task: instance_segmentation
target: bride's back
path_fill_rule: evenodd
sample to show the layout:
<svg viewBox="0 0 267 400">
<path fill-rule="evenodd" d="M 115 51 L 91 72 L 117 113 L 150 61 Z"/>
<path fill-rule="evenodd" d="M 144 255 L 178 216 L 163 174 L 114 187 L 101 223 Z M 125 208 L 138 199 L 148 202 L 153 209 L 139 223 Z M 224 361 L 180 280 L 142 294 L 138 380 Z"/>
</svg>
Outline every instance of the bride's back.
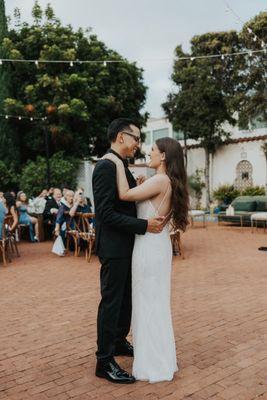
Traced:
<svg viewBox="0 0 267 400">
<path fill-rule="evenodd" d="M 149 199 L 155 211 L 155 215 L 165 216 L 170 212 L 171 208 L 171 203 L 172 189 L 170 180 L 167 174 L 157 174 L 157 176 L 154 176 L 148 179 L 156 179 L 153 177 L 159 178 L 156 183 L 161 190 L 159 194 Z M 160 177 L 158 176 L 161 175 Z"/>
</svg>

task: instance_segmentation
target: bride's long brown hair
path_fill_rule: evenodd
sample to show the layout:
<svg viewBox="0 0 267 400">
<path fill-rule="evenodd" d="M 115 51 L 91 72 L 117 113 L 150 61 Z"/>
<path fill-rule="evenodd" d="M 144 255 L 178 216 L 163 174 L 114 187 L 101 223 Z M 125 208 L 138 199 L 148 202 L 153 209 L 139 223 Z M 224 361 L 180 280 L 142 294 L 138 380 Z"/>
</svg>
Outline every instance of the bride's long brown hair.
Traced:
<svg viewBox="0 0 267 400">
<path fill-rule="evenodd" d="M 188 193 L 187 180 L 187 176 L 184 163 L 184 158 L 183 151 L 182 147 L 178 141 L 172 138 L 167 137 L 156 140 L 156 144 L 158 148 L 161 153 L 165 153 L 166 172 L 171 182 L 172 190 L 171 204 L 172 214 L 172 222 L 174 229 L 178 229 L 184 231 L 189 222 L 188 221 L 189 197 Z"/>
</svg>

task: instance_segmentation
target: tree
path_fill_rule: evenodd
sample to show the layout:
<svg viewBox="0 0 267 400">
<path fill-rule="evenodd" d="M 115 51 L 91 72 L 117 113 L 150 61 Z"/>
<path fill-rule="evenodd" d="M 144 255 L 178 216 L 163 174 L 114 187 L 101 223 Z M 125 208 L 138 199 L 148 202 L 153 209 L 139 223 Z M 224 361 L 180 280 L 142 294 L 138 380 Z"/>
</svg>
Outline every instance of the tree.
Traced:
<svg viewBox="0 0 267 400">
<path fill-rule="evenodd" d="M 267 117 L 267 110 L 266 106 L 267 102 L 267 92 L 266 88 L 267 70 L 266 58 L 267 44 L 267 11 L 261 13 L 251 20 L 244 24 L 243 28 L 240 34 L 240 39 L 242 42 L 243 50 L 261 50 L 265 49 L 265 52 L 257 53 L 257 55 L 249 56 L 244 58 L 244 66 L 242 72 L 242 85 L 237 86 L 236 97 L 236 107 L 239 112 L 239 123 L 241 127 L 246 128 L 256 122 L 264 122 L 266 127 Z"/>
<path fill-rule="evenodd" d="M 67 156 L 74 155 L 80 158 L 89 157 L 95 155 L 101 156 L 107 149 L 106 129 L 111 120 L 120 116 L 127 116 L 132 118 L 141 125 L 145 123 L 147 115 L 139 113 L 145 102 L 146 88 L 143 83 L 142 71 L 134 63 L 130 63 L 113 50 L 109 49 L 89 30 L 82 30 L 74 31 L 70 25 L 62 26 L 61 22 L 56 18 L 49 4 L 44 13 L 36 1 L 33 10 L 34 22 L 33 26 L 25 23 L 10 30 L 8 38 L 4 43 L 5 50 L 10 57 L 38 60 L 88 60 L 101 62 L 65 64 L 61 63 L 56 64 L 40 63 L 37 68 L 35 64 L 13 63 L 13 97 L 5 99 L 5 111 L 14 114 L 32 116 L 47 116 L 50 136 L 50 148 L 51 154 L 63 150 Z M 42 126 L 42 122 L 20 121 L 10 121 L 11 128 L 18 131 L 21 160 L 23 164 L 29 159 L 34 159 L 39 155 L 44 155 L 44 146 Z M 109 63 L 105 65 L 103 61 L 111 59 L 118 62 L 113 64 Z"/>
<path fill-rule="evenodd" d="M 202 35 L 193 37 L 191 41 L 191 51 L 190 55 L 183 53 L 181 46 L 176 47 L 175 60 L 173 70 L 172 79 L 177 88 L 176 92 L 169 94 L 167 100 L 163 105 L 163 108 L 173 125 L 175 130 L 180 130 L 184 132 L 187 138 L 198 140 L 205 152 L 205 183 L 207 195 L 206 198 L 206 207 L 209 208 L 210 198 L 210 186 L 209 182 L 210 156 L 214 154 L 217 149 L 229 135 L 228 131 L 223 127 L 223 123 L 228 122 L 234 125 L 233 111 L 234 113 L 232 98 L 234 91 L 234 86 L 240 79 L 238 72 L 238 68 L 240 60 L 233 61 L 228 59 L 223 60 L 215 58 L 207 59 L 199 59 L 195 60 L 194 57 L 201 55 L 209 55 L 237 51 L 240 46 L 237 33 L 232 32 L 209 33 Z M 191 60 L 179 60 L 179 57 L 191 56 Z"/>
<path fill-rule="evenodd" d="M 61 151 L 53 155 L 50 160 L 51 166 L 51 185 L 54 187 L 60 187 L 64 185 L 65 187 L 74 188 L 76 187 L 76 183 L 78 164 L 79 163 L 76 158 L 70 157 L 66 158 Z M 42 191 L 47 186 L 46 177 L 46 160 L 42 157 L 38 156 L 35 161 L 28 161 L 26 165 L 23 167 L 20 179 L 20 184 L 24 191 L 29 195 L 36 195 Z"/>
<path fill-rule="evenodd" d="M 17 162 L 13 160 L 18 160 L 18 153 L 16 149 L 16 134 L 4 118 L 0 116 L 0 160 L 4 161 L 10 168 Z M 3 114 L 4 104 L 4 99 L 11 95 L 11 85 L 10 70 L 10 66 L 5 63 L 0 66 L 0 114 Z M 8 34 L 7 27 L 7 21 L 5 13 L 5 5 L 4 0 L 0 0 L 0 59 L 5 58 L 7 54 L 3 46 L 3 42 L 5 41 Z"/>
</svg>

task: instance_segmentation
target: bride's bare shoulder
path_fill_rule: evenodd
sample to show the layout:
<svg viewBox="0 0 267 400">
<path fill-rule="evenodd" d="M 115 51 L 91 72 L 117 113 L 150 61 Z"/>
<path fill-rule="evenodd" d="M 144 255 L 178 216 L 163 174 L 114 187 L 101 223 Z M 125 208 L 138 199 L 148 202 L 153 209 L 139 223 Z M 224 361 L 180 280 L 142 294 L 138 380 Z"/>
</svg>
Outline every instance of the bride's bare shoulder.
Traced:
<svg viewBox="0 0 267 400">
<path fill-rule="evenodd" d="M 168 176 L 166 175 L 168 174 L 159 173 L 154 175 L 151 177 L 147 179 L 151 179 L 149 180 L 156 182 L 160 184 L 166 184 L 171 181 L 170 180 Z"/>
</svg>

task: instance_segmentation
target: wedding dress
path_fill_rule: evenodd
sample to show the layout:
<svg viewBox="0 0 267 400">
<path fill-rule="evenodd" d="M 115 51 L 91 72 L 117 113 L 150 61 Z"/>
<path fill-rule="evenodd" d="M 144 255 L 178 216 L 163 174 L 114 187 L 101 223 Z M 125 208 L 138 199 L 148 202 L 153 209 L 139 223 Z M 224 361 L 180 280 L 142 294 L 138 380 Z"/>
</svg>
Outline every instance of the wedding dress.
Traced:
<svg viewBox="0 0 267 400">
<path fill-rule="evenodd" d="M 144 235 L 136 235 L 132 261 L 132 330 L 134 353 L 133 370 L 132 372 L 136 379 L 141 380 L 147 380 L 152 383 L 162 381 L 168 381 L 173 379 L 174 372 L 178 370 L 176 359 L 176 354 L 175 343 L 172 324 L 170 300 L 172 256 L 172 249 L 169 232 L 168 223 L 160 234 L 147 233 Z M 160 208 L 165 200 L 167 191 L 158 208 L 154 207 L 150 200 L 148 200 L 137 203 L 137 212 L 138 218 L 148 219 L 159 214 Z"/>
</svg>

